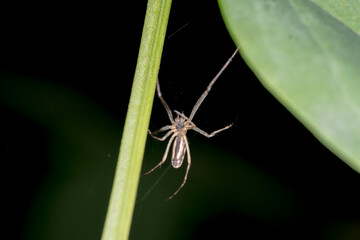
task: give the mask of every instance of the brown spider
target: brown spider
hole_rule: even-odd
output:
[[[211,89],[213,85],[222,73],[230,63],[235,55],[239,51],[237,49],[233,54],[228,60],[218,73],[212,80],[205,91],[198,100],[192,110],[190,117],[186,117],[184,114],[177,111],[174,111],[177,115],[175,119],[174,119],[171,111],[165,100],[163,98],[160,90],[159,79],[157,82],[157,92],[158,96],[162,103],[169,117],[171,124],[163,127],[156,131],[152,132],[148,129],[148,133],[154,138],[158,140],[163,141],[167,139],[171,135],[171,136],[162,159],[156,166],[144,174],[143,175],[149,174],[164,163],[166,161],[170,147],[173,141],[174,141],[172,152],[171,164],[175,168],[179,168],[182,164],[187,151],[187,159],[188,163],[187,168],[183,182],[180,186],[168,199],[172,199],[180,190],[185,184],[187,179],[188,174],[191,164],[191,160],[189,144],[187,139],[186,134],[188,130],[193,130],[209,138],[222,131],[228,129],[233,126],[234,122],[227,126],[218,130],[214,131],[210,134],[198,128],[192,121],[193,118],[199,107],[206,97]],[[164,136],[160,138],[154,135],[161,132],[169,130]]]

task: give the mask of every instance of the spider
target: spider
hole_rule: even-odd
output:
[[[157,168],[163,164],[166,160],[172,143],[173,143],[171,162],[173,168],[178,168],[182,165],[186,152],[187,154],[187,161],[188,163],[185,175],[182,183],[178,189],[167,199],[171,200],[181,189],[185,184],[187,180],[188,173],[191,165],[191,160],[189,144],[187,139],[186,134],[188,130],[193,130],[201,134],[206,137],[210,138],[214,136],[218,133],[232,127],[235,121],[229,125],[224,127],[209,134],[196,126],[192,121],[198,109],[208,94],[215,82],[230,63],[238,51],[238,47],[236,50],[217,74],[212,80],[205,91],[198,100],[194,106],[189,117],[187,117],[182,113],[175,110],[174,111],[177,115],[174,120],[173,115],[168,105],[162,96],[160,88],[159,80],[157,80],[157,94],[165,109],[171,122],[171,125],[167,125],[163,127],[156,131],[152,132],[148,130],[149,135],[158,140],[163,141],[167,139],[171,135],[171,136],[162,159],[157,165],[143,175],[147,175],[153,172]],[[169,130],[163,137],[158,137],[154,135],[160,132],[166,131]]]

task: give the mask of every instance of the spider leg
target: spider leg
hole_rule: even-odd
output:
[[[211,133],[210,134],[202,130],[195,126],[193,126],[192,130],[193,130],[201,134],[206,137],[210,138],[214,136],[218,133],[228,129],[232,127],[234,125],[235,121],[234,122],[227,126],[226,126],[223,128],[216,130]]]
[[[172,132],[173,131],[170,131],[167,133],[162,137],[161,138],[159,137],[154,136],[156,133],[168,130],[170,129],[170,128],[169,124],[168,126],[165,126],[160,129],[156,131],[152,132],[149,129],[148,131],[149,135],[155,139],[160,141],[164,141]]]
[[[211,133],[210,134],[204,131],[197,127],[196,126],[192,121],[183,114],[179,112],[176,110],[173,111],[184,118],[192,125],[191,129],[209,138],[214,136],[218,133],[227,129],[228,129],[233,126],[236,121],[238,117],[236,117],[234,121],[232,123],[225,127],[218,130],[214,131]]]
[[[239,49],[238,47],[233,54],[227,61],[225,64],[217,74],[212,80],[205,91],[200,97],[193,108],[189,118],[190,122],[191,121],[195,115],[195,114],[202,103],[212,88],[212,87],[217,80],[223,72],[228,66],[238,51]]]
[[[186,135],[184,135],[185,143],[186,143],[187,155],[187,161],[188,163],[186,171],[183,182],[182,183],[178,189],[168,198],[168,200],[172,199],[182,188],[185,184],[187,180],[187,178],[191,164],[191,159],[190,150],[188,142]]]
[[[147,172],[141,175],[143,176],[147,175],[151,173],[157,168],[163,164],[165,162],[168,155],[169,150],[172,142],[177,135],[178,134],[173,134],[173,135],[170,139],[168,145],[167,144],[166,150],[161,161],[153,168]],[[169,133],[171,133],[170,131]]]
[[[174,121],[173,116],[170,109],[168,105],[162,96],[162,94],[160,88],[159,79],[157,79],[157,93],[158,97],[162,103],[164,107],[167,112],[169,118],[172,124],[173,122],[174,124]]]

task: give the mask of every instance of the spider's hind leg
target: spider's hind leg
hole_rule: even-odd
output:
[[[143,176],[147,175],[151,173],[157,168],[160,166],[166,161],[170,147],[172,142],[177,135],[175,133],[170,139],[168,144],[166,148],[166,150],[161,161],[153,168],[147,172],[141,175]],[[170,134],[168,134],[172,132],[168,132],[164,137],[167,135],[171,135]]]
[[[178,189],[168,198],[168,200],[172,199],[182,188],[185,184],[187,180],[188,175],[191,164],[191,157],[190,150],[187,138],[185,137],[187,136],[184,136],[185,140],[186,147],[187,153],[187,161],[188,163],[185,175],[182,183]]]

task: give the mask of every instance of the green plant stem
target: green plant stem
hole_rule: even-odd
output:
[[[167,25],[171,6],[171,0],[149,0],[148,3],[138,58],[125,125],[121,143],[120,151],[107,214],[102,237],[103,240],[109,240],[128,239],[129,235],[132,217],[142,162],[147,135],[147,133],[154,96],[157,76],[158,74]]]

